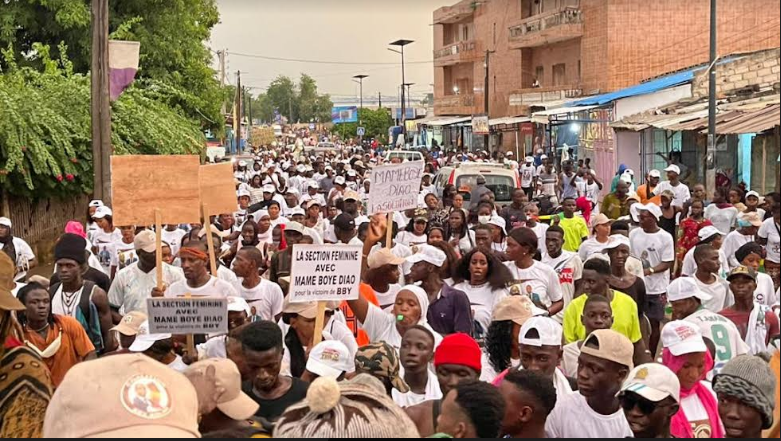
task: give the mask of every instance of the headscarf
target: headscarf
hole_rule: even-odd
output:
[[[414,285],[406,285],[398,292],[405,291],[409,291],[413,293],[416,297],[418,301],[421,311],[421,316],[417,324],[424,326],[428,325],[427,320],[427,315],[430,303],[429,300],[428,295],[424,289],[418,286]]]
[[[695,394],[702,404],[705,409],[709,419],[711,427],[711,438],[724,438],[724,432],[718,410],[718,403],[715,397],[702,382],[707,376],[714,366],[714,361],[709,351],[705,351],[705,363],[706,367],[701,376],[692,388],[687,390],[681,387],[681,400]],[[671,434],[677,438],[694,438],[694,434],[690,423],[682,407],[671,420]],[[675,356],[667,347],[663,351],[663,364],[676,374],[682,369],[686,362],[685,355],[681,356]]]
[[[77,221],[70,221],[66,224],[64,232],[66,233],[75,234],[81,237],[86,239],[87,235],[81,223]]]

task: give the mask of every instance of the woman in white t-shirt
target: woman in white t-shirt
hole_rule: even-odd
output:
[[[737,219],[739,213],[738,209],[728,202],[728,190],[722,187],[718,187],[714,192],[712,203],[705,208],[704,217],[709,220],[724,235],[728,235],[736,225]]]
[[[775,288],[779,289],[779,284],[781,272],[781,203],[775,202],[771,208],[772,213],[772,217],[764,220],[756,236],[756,241],[765,247],[766,252],[765,263],[765,269],[767,274],[772,278]]]
[[[122,237],[120,230],[114,227],[113,220],[113,213],[111,209],[103,205],[97,209],[93,217],[99,228],[93,235],[92,241],[93,251],[100,261],[105,273],[110,275],[110,271],[112,256],[111,244],[121,241]]]
[[[396,237],[396,242],[411,247],[418,245],[426,244],[428,241],[427,233],[428,229],[428,218],[421,212],[416,214],[404,230],[400,232]]]
[[[372,304],[362,297],[355,300],[347,300],[349,305],[371,342],[383,341],[399,351],[403,335],[407,330],[416,325],[424,326],[432,332],[435,338],[435,348],[441,343],[442,337],[428,325],[427,316],[429,305],[428,294],[420,287],[413,285],[406,285],[398,293],[391,313],[387,313],[377,306]]]
[[[685,321],[671,321],[662,329],[662,342],[664,347],[662,356],[663,364],[676,374],[680,382],[680,409],[672,419],[670,430],[671,435],[676,438],[724,438],[724,430],[718,410],[718,400],[709,382],[705,381],[708,374],[714,367],[714,361],[704,341],[699,327],[695,324]]]
[[[457,267],[453,272],[453,276],[458,283],[453,288],[465,292],[470,301],[475,328],[475,338],[479,339],[483,337],[489,326],[494,308],[502,299],[510,295],[507,286],[512,280],[512,276],[509,271],[492,252],[483,248],[476,248],[461,258]]]
[[[468,224],[465,212],[460,209],[456,209],[451,212],[446,230],[445,239],[462,255],[466,254],[474,248],[476,244],[475,235],[474,231],[470,230]]]
[[[610,244],[611,221],[606,215],[599,213],[594,219],[594,225],[593,230],[594,236],[581,243],[578,252],[581,260],[585,262],[588,258],[594,254],[601,253]]]
[[[538,241],[536,233],[528,228],[515,228],[509,235],[507,242],[507,254],[511,260],[503,264],[509,269],[513,279],[510,290],[510,295],[527,295],[537,307],[547,310],[550,316],[554,316],[563,309],[563,295],[558,275],[553,268],[540,262],[533,260],[538,248]]]

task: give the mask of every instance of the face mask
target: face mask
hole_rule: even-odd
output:
[[[478,216],[478,223],[482,225],[487,225],[489,222],[491,218],[491,216]]]

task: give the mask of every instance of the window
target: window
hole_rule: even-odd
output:
[[[544,78],[544,67],[542,66],[537,66],[535,69],[535,79],[534,77],[535,82],[539,84],[541,86],[543,82]]]
[[[563,63],[559,64],[553,65],[553,86],[561,86],[566,84],[566,65]]]

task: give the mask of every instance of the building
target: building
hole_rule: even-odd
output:
[[[488,112],[491,118],[530,115],[532,111],[559,107],[580,97],[611,92],[663,74],[707,62],[709,54],[709,0],[465,0],[436,10],[433,15],[435,87],[434,115],[453,117],[485,113],[485,87],[488,83]],[[771,0],[718,0],[718,54],[740,53],[778,47],[781,36],[778,18],[781,14],[779,2]],[[514,137],[506,136],[492,141],[493,145],[513,146]],[[532,149],[530,135],[525,137],[522,149],[528,152]],[[534,145],[543,137],[533,131]],[[487,60],[489,74],[486,80],[485,69]]]

